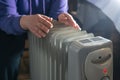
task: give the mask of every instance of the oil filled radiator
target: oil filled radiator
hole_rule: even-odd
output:
[[[30,64],[31,80],[113,80],[113,60],[112,47],[112,43],[111,41],[100,36],[93,36],[95,35],[91,33],[87,33],[87,32],[83,30],[84,31],[77,30],[71,27],[69,27],[59,23],[55,23],[54,26],[54,28],[50,30],[49,34],[44,38],[40,39],[41,38],[38,38],[31,33],[29,31],[29,48]]]

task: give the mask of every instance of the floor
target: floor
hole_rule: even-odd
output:
[[[20,68],[19,71],[18,80],[30,80],[30,75],[29,64],[29,60],[28,47],[28,41],[24,42],[27,44],[25,45],[26,51],[25,49],[24,54],[21,60]]]

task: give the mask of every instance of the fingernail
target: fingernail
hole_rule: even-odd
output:
[[[52,22],[53,19],[54,18],[50,18]]]
[[[78,29],[81,30],[81,28]]]
[[[81,30],[80,26],[79,28],[78,26],[77,29]]]
[[[51,25],[50,28],[53,28],[53,25]]]

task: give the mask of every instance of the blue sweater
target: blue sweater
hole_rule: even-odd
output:
[[[68,1],[66,0],[0,0],[0,31],[3,31],[8,34],[19,35],[23,34],[25,31],[21,28],[19,23],[20,21],[20,17],[23,15],[38,14],[38,13],[40,14],[44,14],[50,17],[54,17],[52,18],[57,19],[58,15],[62,12],[67,12],[68,8],[68,3],[67,5]]]

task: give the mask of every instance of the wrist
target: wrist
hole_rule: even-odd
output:
[[[22,29],[27,30],[27,27],[25,25],[25,21],[27,17],[28,16],[23,15],[22,17],[21,15],[20,21],[20,25]]]

